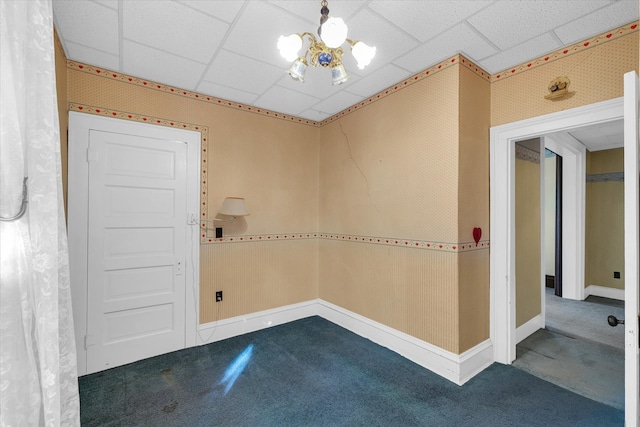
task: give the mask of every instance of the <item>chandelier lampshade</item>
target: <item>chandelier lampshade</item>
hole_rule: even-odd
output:
[[[280,54],[288,61],[293,61],[287,72],[294,80],[304,82],[304,77],[309,61],[313,67],[327,67],[331,69],[332,85],[338,85],[344,83],[349,79],[349,75],[342,62],[344,51],[342,47],[346,41],[351,48],[351,52],[356,61],[359,69],[363,69],[370,64],[376,53],[376,46],[369,46],[360,41],[353,41],[347,38],[348,28],[342,19],[328,16],[329,12],[327,0],[322,0],[321,5],[320,27],[318,29],[318,38],[310,32],[304,32],[300,34],[292,34],[288,36],[280,36],[277,43]],[[305,39],[309,43],[305,51],[300,55]]]

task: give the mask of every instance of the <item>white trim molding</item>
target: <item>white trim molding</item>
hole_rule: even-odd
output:
[[[492,248],[490,254],[490,334],[494,352],[494,360],[501,363],[509,364],[516,358],[515,297],[515,142],[538,137],[545,137],[545,145],[562,144],[573,156],[570,167],[562,173],[564,177],[569,171],[577,177],[581,173],[581,180],[585,180],[583,147],[568,143],[568,137],[562,133],[588,125],[614,122],[623,119],[623,102],[622,97],[610,100],[499,126],[490,128],[490,239]],[[563,275],[570,273],[581,284],[576,292],[568,291],[566,296],[576,299],[582,299],[584,271],[579,265],[584,265],[584,211],[579,207],[584,206],[584,191],[580,189],[569,198],[570,192],[564,191],[563,202],[570,202],[575,209],[571,212],[573,224],[569,224],[568,230],[563,227],[563,246],[569,244],[569,234],[573,234],[576,248],[573,259],[569,261],[564,255],[570,255],[568,250],[563,250]],[[564,211],[565,217],[568,221],[569,212]]]
[[[458,385],[462,385],[493,363],[493,349],[490,340],[485,341],[461,354],[455,354],[423,341],[404,333],[322,300],[318,300],[318,315],[340,326],[389,349],[431,371]]]
[[[601,286],[595,285],[590,285],[585,288],[585,298],[591,295],[601,297],[618,300],[625,301],[625,293],[624,289],[620,289]]]
[[[516,345],[540,329],[545,329],[544,317],[540,314],[539,314],[528,321],[516,329]]]
[[[455,354],[357,314],[325,301],[317,299],[218,321],[200,325],[198,329],[198,345],[211,343],[316,315],[387,348],[458,385],[462,385],[493,363],[493,348],[489,339],[460,354]]]
[[[304,302],[234,317],[199,325],[197,333],[197,345],[208,344],[252,332],[287,323],[304,318],[317,315],[317,300],[312,300]]]

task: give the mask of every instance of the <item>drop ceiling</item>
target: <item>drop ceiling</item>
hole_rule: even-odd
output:
[[[377,55],[366,69],[359,70],[349,52],[345,53],[343,62],[351,78],[340,86],[331,86],[330,69],[308,67],[304,84],[294,81],[285,72],[290,64],[279,55],[276,45],[279,35],[317,31],[320,15],[320,1],[290,0],[217,0],[154,0],[53,0],[54,23],[68,59],[231,101],[315,121],[321,121],[459,52],[489,73],[494,74],[626,24],[638,19],[638,0],[632,0],[499,0],[423,1],[329,0],[330,16],[343,18],[349,28],[349,37],[377,47]]]

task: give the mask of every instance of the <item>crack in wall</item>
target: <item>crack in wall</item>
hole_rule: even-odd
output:
[[[374,208],[378,214],[380,221],[384,224],[383,218],[381,212],[377,206],[372,200],[370,186],[367,178],[365,174],[354,158],[352,150],[350,144],[349,139],[346,133],[343,128],[341,121],[338,121],[339,126],[341,132],[344,137],[349,157],[356,168],[362,177],[365,183],[367,191],[367,196],[370,203]]]

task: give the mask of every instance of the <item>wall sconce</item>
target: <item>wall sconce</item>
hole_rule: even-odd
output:
[[[244,198],[232,197],[226,197],[216,215],[230,218],[207,218],[202,220],[202,228],[206,230],[210,229],[208,225],[209,222],[230,222],[235,221],[238,217],[251,215],[250,214],[247,207]]]
[[[222,207],[218,210],[218,214],[221,215],[230,216],[230,219],[224,219],[214,218],[213,221],[232,221],[236,220],[240,216],[246,216],[250,215],[250,214],[246,205],[244,198],[232,197],[227,197],[223,202]]]

